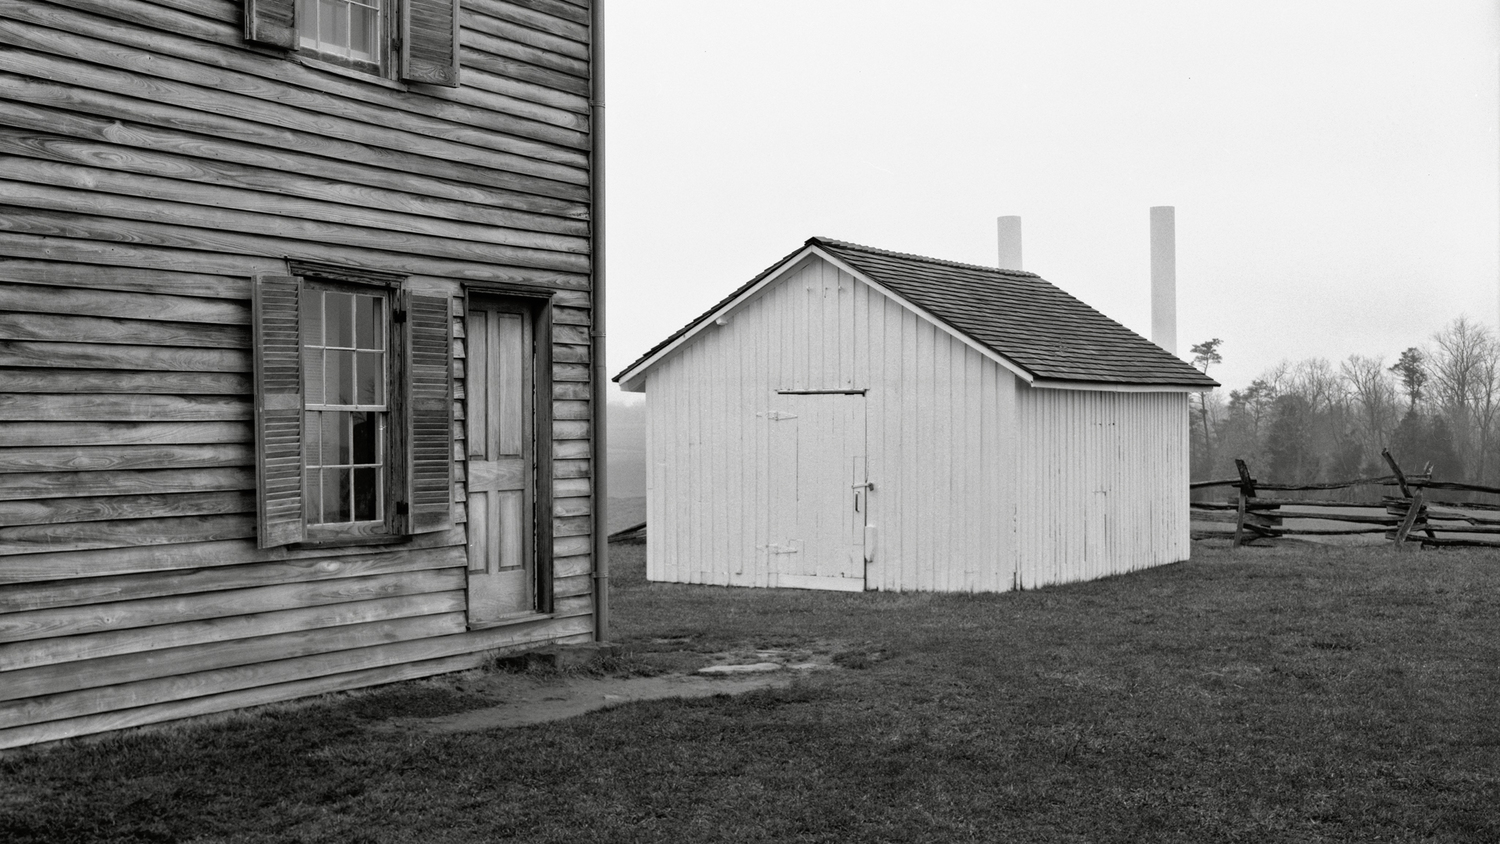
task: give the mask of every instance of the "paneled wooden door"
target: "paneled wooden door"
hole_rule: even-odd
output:
[[[468,620],[471,625],[483,625],[537,612],[538,606],[536,535],[536,492],[535,348],[533,320],[524,304],[508,300],[474,297],[467,315],[467,445]]]
[[[865,590],[864,540],[869,501],[866,462],[865,396],[858,392],[781,392],[772,395],[772,409],[767,415],[772,428],[770,532],[769,565],[778,586],[853,591]]]

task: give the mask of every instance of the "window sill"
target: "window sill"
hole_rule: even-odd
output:
[[[301,64],[310,68],[343,76],[394,90],[405,92],[409,91],[408,85],[383,76],[300,54],[293,54],[294,59]]]
[[[310,536],[307,540],[296,544],[295,548],[310,549],[332,548],[358,546],[375,546],[396,545],[410,542],[413,537],[405,535],[379,534],[377,535],[346,535],[319,537]]]

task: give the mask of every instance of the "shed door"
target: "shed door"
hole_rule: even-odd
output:
[[[477,298],[472,301],[467,320],[467,448],[468,618],[470,625],[490,623],[537,611],[535,520],[534,348],[532,320],[522,304]]]
[[[774,393],[768,418],[772,427],[770,531],[767,551],[776,586],[857,591],[865,589],[864,529],[868,507],[866,483],[864,395],[856,393]]]

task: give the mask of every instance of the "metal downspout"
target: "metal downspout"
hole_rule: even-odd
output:
[[[608,378],[605,355],[606,286],[605,281],[605,95],[604,0],[594,0],[591,7],[591,171],[590,175],[592,238],[591,251],[593,310],[591,333],[591,358],[593,363],[592,398],[594,413],[591,453],[594,465],[592,492],[594,521],[593,546],[595,641],[607,641],[609,630],[609,570],[607,517],[608,481],[607,458],[607,390]]]

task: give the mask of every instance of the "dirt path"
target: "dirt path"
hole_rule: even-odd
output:
[[[727,694],[732,695],[765,688],[783,687],[813,673],[837,668],[830,660],[807,651],[750,650],[708,655],[707,664],[690,673],[672,673],[646,677],[620,677],[559,674],[511,673],[496,671],[470,672],[453,679],[454,688],[496,700],[495,705],[449,715],[427,718],[393,718],[384,725],[386,729],[432,733],[450,733],[517,727],[574,717],[605,708],[641,701],[669,698],[699,698]]]

